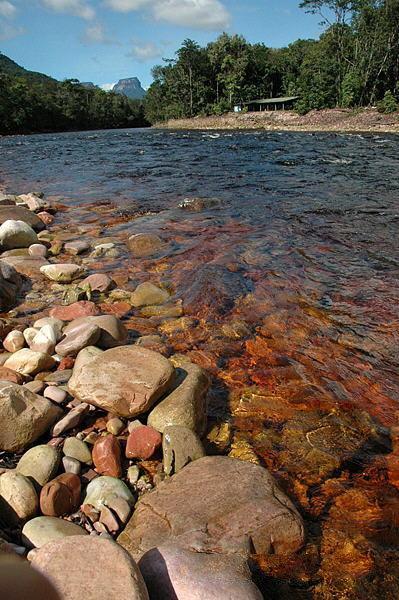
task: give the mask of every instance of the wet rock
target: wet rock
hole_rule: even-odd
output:
[[[40,268],[41,273],[51,280],[61,283],[69,283],[81,276],[84,272],[84,268],[78,265],[74,264],[62,263],[52,264],[46,265]]]
[[[0,260],[0,310],[3,311],[9,310],[16,302],[17,296],[22,286],[22,280],[19,274],[15,268],[4,260]]]
[[[46,258],[48,253],[47,248],[47,247],[42,244],[35,243],[31,245],[30,245],[28,250],[30,256],[35,257],[42,258]]]
[[[58,355],[63,357],[69,355],[75,356],[84,348],[88,346],[94,346],[99,340],[101,334],[101,330],[95,323],[85,322],[78,325],[74,328],[69,329],[68,332],[63,340],[56,345],[55,350]]]
[[[131,296],[130,299],[131,304],[135,307],[139,307],[153,305],[160,305],[165,303],[169,298],[169,293],[166,291],[156,286],[150,282],[143,282],[145,283],[139,284]]]
[[[101,475],[104,475],[117,478],[121,477],[122,472],[121,461],[121,450],[119,440],[113,435],[108,435],[104,437],[101,437],[95,442],[92,455],[94,464],[97,472]]]
[[[126,457],[130,459],[135,458],[139,458],[144,460],[148,460],[155,454],[162,444],[162,438],[158,431],[150,427],[144,425],[134,429],[129,435],[126,447]]]
[[[25,256],[11,256],[4,258],[4,262],[6,262],[9,266],[14,268],[19,274],[29,278],[37,279],[40,274],[40,269],[44,266],[49,265],[48,261],[44,259],[39,257]]]
[[[139,565],[148,589],[151,598],[162,598],[162,600],[219,600],[223,599],[236,600],[262,600],[263,596],[251,580],[251,574],[245,559],[239,556],[226,556],[222,554],[209,554],[186,549],[177,545],[166,544],[148,551],[141,559]]]
[[[66,335],[72,329],[84,322],[93,324],[99,327],[101,331],[101,334],[97,344],[101,348],[108,349],[123,345],[126,343],[128,333],[122,322],[118,318],[113,315],[105,315],[101,316],[94,316],[86,317],[85,319],[81,318],[74,320],[65,327],[64,332]]]
[[[165,242],[160,238],[157,235],[141,233],[142,234],[137,234],[130,237],[127,242],[127,246],[136,258],[144,258],[149,257],[155,255],[161,251],[165,246]]]
[[[183,309],[180,303],[176,304],[154,305],[141,308],[140,313],[142,316],[147,317],[171,318],[180,317],[183,313]]]
[[[247,294],[252,288],[251,283],[239,274],[231,271],[220,265],[214,264],[206,264],[194,272],[193,275],[187,278],[182,289],[182,295],[185,312],[189,312],[193,314],[202,314],[220,316],[226,314],[233,308],[236,301],[241,297]]]
[[[65,243],[64,248],[64,249],[67,254],[74,255],[78,255],[87,251],[90,250],[91,246],[89,242],[84,240],[76,240],[74,241]]]
[[[157,405],[150,413],[148,419],[148,424],[162,433],[167,426],[178,425],[185,426],[201,435],[204,433],[206,424],[206,397],[209,387],[209,380],[203,369],[181,357],[176,357],[172,359],[177,369],[177,388]]]
[[[4,364],[5,367],[12,369],[24,375],[34,375],[38,373],[52,368],[55,364],[54,358],[42,352],[36,352],[30,349],[25,348],[13,354]]]
[[[119,498],[123,499],[128,503],[130,507],[133,507],[135,503],[134,497],[127,486],[119,479],[107,476],[101,476],[92,480],[87,487],[84,504],[89,504],[100,510],[105,506],[110,506],[114,500]]]
[[[62,321],[73,321],[82,317],[95,316],[99,314],[98,309],[94,303],[90,301],[79,301],[67,306],[56,306],[50,310],[50,317]]]
[[[119,252],[112,241],[108,243],[105,243],[96,245],[90,255],[91,258],[97,258],[101,257],[106,258],[116,258],[119,256]]]
[[[29,479],[23,475],[13,471],[9,471],[0,476],[0,513],[8,525],[14,525],[25,521],[35,517],[38,511],[39,503],[37,494],[33,485]]]
[[[17,248],[27,248],[31,245],[37,242],[37,234],[29,225],[22,221],[7,220],[0,225],[0,244],[3,249],[7,250]]]
[[[91,404],[122,417],[133,417],[149,409],[171,386],[174,376],[174,369],[170,362],[161,355],[146,349],[135,346],[125,346],[106,351],[75,372],[69,382],[69,388],[74,396],[83,402]]]
[[[3,224],[8,220],[17,221],[22,221],[27,224],[31,227],[37,232],[42,231],[45,226],[38,216],[31,211],[23,207],[9,206],[0,206],[0,223]]]
[[[12,370],[2,366],[1,368],[0,366],[0,381],[8,381],[16,384],[21,385],[25,382],[25,377],[22,375]]]
[[[35,518],[27,522],[22,531],[22,538],[25,544],[30,547],[40,548],[52,542],[71,536],[82,536],[87,535],[86,530],[79,526],[69,521],[67,521],[54,517],[43,516]]]
[[[234,553],[248,552],[250,543],[257,554],[268,553],[281,554],[298,551],[304,540],[304,531],[302,519],[289,499],[281,492],[272,476],[262,467],[228,458],[215,456],[203,458],[191,463],[170,479],[162,483],[139,503],[124,532],[119,536],[118,541],[134,557],[139,558],[154,546],[168,542],[181,544],[188,549],[194,547],[199,551],[212,551]],[[198,494],[198,482],[207,494]]]
[[[84,442],[75,437],[70,437],[65,439],[63,449],[64,455],[70,457],[74,458],[80,462],[88,465],[92,465],[92,457],[91,452],[88,445]]]
[[[196,212],[201,212],[205,210],[216,208],[222,205],[223,201],[218,198],[209,198],[193,197],[189,197],[191,198],[186,198],[178,204],[179,208],[187,211]]]
[[[168,476],[174,472],[176,473],[188,464],[205,456],[205,452],[202,443],[196,434],[190,428],[179,426],[169,426],[164,429],[163,442],[162,441],[163,451],[163,459],[164,471]]]
[[[79,282],[82,287],[89,286],[92,292],[96,291],[101,292],[106,292],[110,290],[113,285],[113,281],[108,275],[100,273],[96,273],[88,276],[83,281]]]
[[[5,350],[11,353],[15,353],[25,347],[25,340],[24,336],[22,332],[17,330],[12,330],[6,337],[3,342],[3,347],[4,345]]]
[[[51,208],[50,202],[44,199],[41,195],[34,193],[27,194],[23,194],[16,197],[17,204],[25,204],[29,210],[35,212]]]
[[[55,447],[48,445],[40,445],[32,448],[25,453],[21,458],[16,468],[17,473],[21,474],[27,477],[37,486],[42,487],[56,475],[60,461],[59,451]]]
[[[0,381],[0,450],[11,452],[16,452],[21,450],[38,439],[42,435],[49,430],[53,424],[62,413],[62,411],[48,400],[31,392],[23,386],[12,383]]]
[[[110,540],[90,536],[84,539],[71,537],[56,542],[50,543],[36,554],[32,562],[33,567],[53,581],[63,598],[70,600],[82,600],[82,590],[84,599],[108,600],[115,599],[148,600],[148,594],[143,579],[137,566],[128,554],[114,542]]]
[[[54,216],[49,213],[46,211],[42,211],[37,213],[38,218],[46,225],[49,225],[53,223],[54,221]]]
[[[48,386],[44,391],[43,396],[51,400],[57,404],[61,404],[66,400],[67,396],[67,392],[54,386]]]
[[[59,517],[65,515],[70,514],[78,508],[80,503],[81,485],[79,477],[77,475],[69,473],[64,473],[46,484],[42,489],[40,495],[40,508],[43,515]]]

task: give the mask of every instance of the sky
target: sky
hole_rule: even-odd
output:
[[[184,39],[191,38],[203,45],[213,40],[223,31],[242,34],[250,42],[262,42],[271,47],[281,47],[299,38],[317,37],[321,31],[318,17],[308,14],[298,8],[299,0],[0,0],[0,51],[28,69],[45,73],[60,80],[67,78],[76,78],[83,82],[89,81],[107,88],[122,78],[137,76],[146,89],[152,81],[151,70],[154,65],[161,64],[163,58],[172,58]]]

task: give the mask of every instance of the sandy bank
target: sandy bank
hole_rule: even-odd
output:
[[[399,112],[391,114],[382,114],[374,109],[353,110],[347,109],[326,109],[319,111],[312,111],[302,116],[292,111],[237,114],[232,112],[222,116],[198,117],[187,119],[171,120],[155,126],[162,128],[200,130],[207,129],[212,130],[241,129],[245,130],[258,129],[273,131],[283,130],[288,131],[298,131],[311,132],[322,131],[399,133]]]

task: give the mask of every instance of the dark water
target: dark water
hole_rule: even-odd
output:
[[[169,243],[167,252],[152,261],[133,261],[127,253],[103,268],[128,272],[131,281],[150,280],[167,282],[183,302],[186,315],[199,319],[185,330],[164,331],[172,350],[185,352],[208,369],[214,377],[209,411],[210,423],[230,422],[234,455],[249,451],[271,470],[298,505],[308,524],[308,542],[302,553],[290,561],[258,556],[273,598],[399,598],[399,284],[399,176],[398,136],[244,132],[174,132],[150,130],[133,130],[6,138],[0,140],[0,184],[19,193],[38,189],[74,208],[77,221],[102,227],[103,234],[125,238],[133,232],[154,231]],[[178,209],[178,205],[185,197],[218,198],[198,211]]]

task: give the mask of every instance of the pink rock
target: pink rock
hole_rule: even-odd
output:
[[[46,258],[48,252],[46,246],[42,244],[33,244],[29,247],[28,251],[30,256],[37,257]]]
[[[54,220],[54,216],[47,212],[47,211],[44,211],[37,213],[37,215],[42,222],[47,225],[51,224]]]
[[[151,427],[145,426],[135,428],[130,434],[127,441],[126,452],[127,458],[139,458],[145,460],[150,459],[160,447],[162,443],[162,437],[160,433]]]
[[[112,287],[113,283],[112,279],[108,275],[100,273],[97,273],[90,275],[83,280],[80,284],[81,288],[86,285],[89,285],[92,291],[106,292]]]
[[[99,315],[98,309],[94,303],[89,301],[79,301],[67,306],[56,306],[50,310],[50,316],[64,321],[71,321],[75,319],[84,317],[89,316],[95,316]]]

